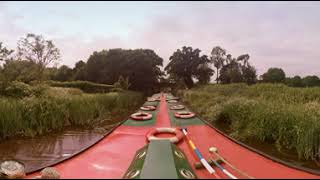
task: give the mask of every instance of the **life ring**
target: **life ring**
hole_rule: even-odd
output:
[[[185,119],[191,118],[195,116],[195,114],[191,112],[185,111],[181,111],[179,112],[175,112],[174,116],[175,114],[175,118],[176,117],[180,118]]]
[[[170,97],[172,98],[168,98],[171,100],[179,100],[179,97]]]
[[[173,105],[175,106],[171,106],[170,109],[173,110],[180,110],[186,108],[182,105]]]
[[[150,131],[149,132],[147,135],[147,139],[148,141],[155,140],[164,140],[166,139],[173,143],[177,143],[183,138],[183,134],[178,129],[174,128],[169,128],[163,127],[161,128],[156,128]],[[175,136],[174,137],[166,138],[159,138],[154,135],[159,134],[161,133],[168,133],[175,134]]]
[[[177,103],[179,101],[175,100],[168,100],[169,103]]]
[[[152,118],[152,114],[144,112],[139,112],[132,114],[131,117],[133,120],[148,120]]]
[[[156,109],[156,107],[155,106],[147,105],[149,106],[144,106],[140,107],[141,110],[148,111],[152,111]]]
[[[148,100],[146,101],[151,102],[155,102],[157,100],[153,98],[148,98]]]

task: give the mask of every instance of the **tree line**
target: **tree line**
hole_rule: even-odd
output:
[[[254,84],[258,82],[281,83],[296,87],[307,87],[320,85],[320,79],[316,76],[309,76],[302,78],[298,76],[291,78],[286,77],[284,71],[279,68],[271,68],[258,79],[255,67],[251,65],[249,61],[250,57],[249,54],[243,54],[235,57],[223,48],[219,46],[214,47],[209,55],[201,54],[201,49],[184,46],[180,49],[178,49],[170,56],[168,65],[161,71],[163,64],[163,59],[150,49],[108,49],[93,52],[86,61],[82,60],[76,62],[73,68],[63,65],[59,67],[55,66],[61,59],[60,51],[51,40],[46,40],[42,35],[28,34],[18,40],[16,51],[8,49],[0,42],[0,60],[3,64],[0,67],[0,76],[1,84],[4,85],[14,81],[20,81],[26,83],[30,83],[34,81],[54,80],[55,81],[73,81],[77,80],[84,81],[121,86],[131,90],[142,91],[151,93],[162,83],[175,84],[176,87],[184,87],[191,88],[197,84],[207,84],[211,82],[211,78],[214,77],[215,82],[223,84],[236,83],[241,83]]]
[[[293,77],[286,77],[286,75],[283,69],[273,67],[275,68],[269,68],[267,72],[262,75],[261,74],[260,80],[261,78],[260,82],[273,83],[282,83],[287,85],[291,87],[313,87],[320,86],[320,80],[318,76],[314,75],[310,75],[303,77],[297,75]]]

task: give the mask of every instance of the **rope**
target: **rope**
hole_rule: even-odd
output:
[[[213,152],[214,154],[228,165],[234,170],[240,174],[244,176],[249,178],[250,179],[256,179],[250,176],[244,172],[238,169],[227,161],[221,156],[216,152]]]

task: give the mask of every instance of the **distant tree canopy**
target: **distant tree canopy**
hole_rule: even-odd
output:
[[[45,40],[43,36],[39,35],[31,34],[27,34],[26,37],[21,38],[18,42],[18,55],[19,59],[31,61],[37,64],[41,67],[45,67],[50,64],[58,62],[60,58],[60,53],[59,49],[55,47],[55,46],[51,40]]]
[[[268,71],[261,76],[263,82],[276,83],[284,83],[286,78],[285,72],[280,68],[269,68]]]
[[[8,60],[9,56],[13,53],[13,50],[9,50],[5,47],[3,45],[1,41],[0,44],[0,61],[3,61]]]
[[[73,70],[73,79],[76,80],[86,80],[87,76],[86,67],[86,63],[83,61],[82,60],[78,61],[75,65],[75,66]]]
[[[160,69],[160,65],[162,67],[163,59],[158,56],[153,50],[147,49],[123,50],[125,49],[111,49],[109,50],[104,50],[100,52],[94,52],[89,58],[87,62],[86,68],[87,80],[99,83],[112,84],[118,81],[119,77],[121,76],[124,78],[129,78],[130,88],[128,88],[132,90],[145,91],[152,91],[153,87],[158,83],[160,78],[163,74]]]
[[[219,70],[223,67],[225,59],[226,54],[226,50],[221,48],[220,46],[217,46],[213,48],[211,52],[211,56],[210,60],[213,62],[214,66],[216,69],[216,82],[219,83]]]
[[[40,80],[41,78],[39,75],[39,65],[31,61],[23,60],[20,61],[16,60],[6,60],[6,62],[3,66],[2,70],[1,71],[2,75],[6,78],[3,79],[6,81],[16,81],[14,80],[21,81],[27,83],[32,82],[30,81]]]
[[[218,84],[220,82],[224,84],[244,82],[248,84],[252,84],[256,83],[257,79],[256,71],[254,67],[250,65],[249,60],[250,56],[247,54],[240,55],[239,57],[235,58],[233,58],[231,54],[226,54],[226,50],[220,47],[221,46],[217,46],[212,49],[211,53],[211,57],[210,59],[213,63],[216,69],[217,73],[217,77],[216,80]]]
[[[292,78],[288,77],[287,79],[286,77],[285,84],[287,84],[288,86],[295,87],[304,87],[304,84],[302,78],[299,76],[295,76]]]
[[[253,84],[257,82],[257,73],[255,67],[248,62],[250,58],[249,54],[243,54],[235,58],[223,48],[219,46],[215,46],[212,50],[209,57],[206,55],[200,55],[201,49],[184,46],[180,49],[178,49],[170,56],[169,61],[163,72],[160,68],[163,64],[163,59],[150,49],[140,49],[128,50],[119,48],[92,52],[87,61],[79,60],[72,69],[65,64],[58,68],[48,66],[58,63],[60,59],[60,52],[51,40],[46,40],[42,35],[28,34],[22,38],[18,42],[17,52],[7,49],[0,41],[0,59],[1,63],[0,70],[0,85],[6,84],[12,81],[21,81],[27,83],[34,81],[46,80],[65,81],[72,81],[77,80],[114,85],[118,88],[140,91],[151,93],[156,90],[170,86],[173,88],[192,88],[195,84],[194,79],[199,84],[209,84],[212,76],[216,73],[216,82],[224,84],[233,83],[242,83]],[[320,80],[318,76],[310,75],[303,78],[299,76],[287,77],[284,71],[280,68],[269,68],[267,72],[261,75],[261,82],[276,83],[283,83],[293,87],[311,87],[320,86]],[[168,75],[165,79],[165,74]]]
[[[200,56],[200,54],[201,50],[197,49],[193,49],[192,47],[188,47],[184,46],[180,51],[180,49],[176,50],[170,58],[170,62],[168,64],[165,68],[165,69],[170,76],[175,79],[175,81],[183,80],[185,84],[188,88],[190,88],[194,86],[193,78],[194,78],[198,79],[200,83],[206,83],[210,81],[210,76],[212,76],[214,72],[209,66],[211,62],[206,55]]]
[[[320,81],[319,77],[318,77],[314,75],[312,76],[307,76],[302,79],[302,82],[305,87],[311,87],[320,86]]]

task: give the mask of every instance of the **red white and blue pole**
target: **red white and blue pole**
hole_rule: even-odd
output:
[[[210,174],[214,174],[215,172],[215,171],[203,157],[198,149],[191,140],[188,136],[188,134],[186,130],[186,128],[182,128],[182,131],[186,138],[188,142],[188,143],[190,146],[194,151],[200,161],[203,165],[208,171]]]

